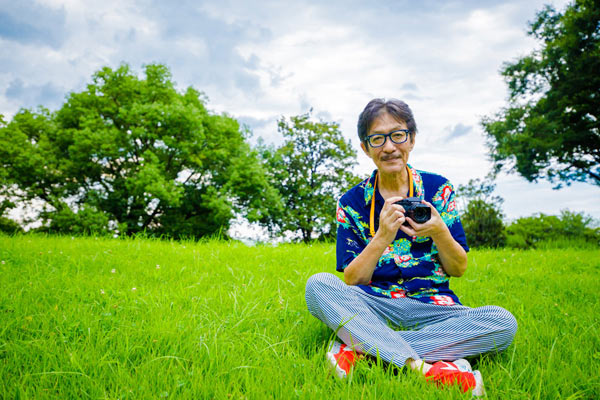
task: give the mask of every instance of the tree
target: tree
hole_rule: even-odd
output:
[[[55,113],[41,107],[36,111],[21,109],[9,123],[0,127],[0,167],[6,172],[0,176],[0,194],[26,203],[35,199],[44,201],[44,210],[40,216],[45,222],[44,229],[56,232],[116,231],[129,235],[142,231],[174,237],[189,236],[196,237],[226,231],[235,212],[253,221],[264,220],[270,206],[276,206],[279,200],[275,190],[269,186],[257,153],[246,143],[247,133],[240,129],[238,122],[225,114],[212,114],[206,109],[204,96],[191,87],[181,93],[176,90],[168,68],[158,63],[144,67],[145,78],[140,80],[125,64],[114,70],[106,67],[94,74],[91,82],[83,92],[70,94],[62,107]]]
[[[22,233],[23,231],[19,224],[9,218],[2,216],[6,210],[16,207],[14,203],[8,200],[4,200],[0,202],[0,232],[11,234]]]
[[[509,89],[509,105],[493,117],[484,117],[482,125],[488,135],[488,145],[496,173],[506,166],[532,182],[544,177],[553,182],[558,181],[557,188],[563,183],[569,184],[573,181],[587,181],[600,186],[600,3],[596,0],[576,0],[561,14],[548,5],[538,14],[535,21],[531,23],[529,33],[542,43],[542,48],[512,63],[505,64],[502,72]]]
[[[349,140],[345,140],[337,123],[311,120],[311,112],[301,115],[293,116],[288,120],[282,117],[278,122],[278,131],[285,139],[283,145],[276,149],[263,146],[263,157],[270,168],[272,185],[278,189],[283,201],[283,208],[279,213],[272,215],[269,225],[272,231],[300,233],[302,240],[307,242],[315,238],[335,235],[335,212],[337,199],[346,190],[358,182],[358,178],[350,171],[356,163],[356,151],[352,148]]]
[[[600,243],[600,228],[594,227],[595,223],[593,218],[582,213],[577,213],[562,209],[560,215],[548,215],[541,213],[526,217],[522,217],[511,223],[507,228],[508,238],[507,246],[526,249],[538,247],[540,245],[558,247],[562,246],[575,247],[585,247],[598,246]]]
[[[503,247],[506,242],[506,235],[501,208],[503,201],[501,197],[492,195],[496,185],[488,178],[484,180],[476,179],[471,179],[466,186],[459,185],[458,190],[458,197],[462,199],[464,211],[461,214],[461,220],[468,242],[471,247]]]

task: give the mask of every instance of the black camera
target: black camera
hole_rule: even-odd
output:
[[[417,223],[421,224],[427,222],[431,217],[431,211],[428,205],[421,203],[421,199],[414,197],[410,197],[401,200],[395,203],[401,205],[405,210],[405,217],[409,217]],[[409,225],[407,221],[405,221],[404,225]]]

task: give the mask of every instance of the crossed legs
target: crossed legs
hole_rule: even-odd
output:
[[[400,367],[404,366],[407,361],[420,360],[430,361],[451,360],[492,351],[501,351],[511,343],[517,328],[516,320],[508,311],[496,306],[488,306],[473,308],[458,305],[452,306],[442,306],[424,303],[410,298],[391,299],[369,295],[357,287],[347,285],[336,276],[328,273],[319,273],[309,278],[306,288],[306,299],[309,312],[333,330],[337,330],[338,335],[343,342],[360,352],[379,357]],[[394,330],[387,325],[388,320],[394,324],[410,330]]]

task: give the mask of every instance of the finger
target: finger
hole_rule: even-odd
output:
[[[419,224],[417,223],[409,217],[406,217],[406,220],[410,226],[411,227],[415,230],[419,228],[422,224]]]
[[[439,213],[435,207],[430,203],[424,200],[420,201],[424,204],[428,205],[431,211],[431,214],[434,215],[439,215]]]
[[[414,233],[414,236],[426,236],[428,235],[430,220],[429,220],[424,223],[420,224],[413,220],[409,217],[407,217],[406,220],[408,224],[407,226],[411,228]]]
[[[434,219],[430,219],[422,223],[418,223],[410,218],[411,217],[407,217],[407,220],[411,227],[417,231],[423,231],[424,229],[428,229],[429,225],[431,225],[433,220]]]
[[[396,217],[396,222],[400,223],[400,225],[404,224],[406,218],[404,213],[400,211],[396,211],[395,215]]]
[[[401,205],[393,204],[387,204],[382,208],[381,215],[393,215],[398,212],[404,215],[405,209]]]
[[[401,225],[405,223],[406,218],[404,214],[404,213],[399,212],[398,215],[398,217],[396,221],[397,222]]]
[[[394,220],[394,229],[399,230],[397,229],[402,229],[402,228],[404,225],[404,221],[406,221],[406,217],[405,219],[404,215],[401,215],[395,222]]]
[[[393,204],[391,207],[403,213],[404,214],[406,212],[404,207],[401,205],[397,204]]]
[[[392,204],[401,200],[405,198],[402,196],[393,196],[385,200],[385,203],[388,204]]]
[[[397,230],[400,225],[404,223],[404,218],[405,218],[403,213],[397,210],[390,210],[383,216],[383,212],[380,218],[380,226],[386,226],[390,229]]]
[[[386,201],[382,209],[385,208],[391,208],[402,207],[401,205],[396,202],[390,202]]]
[[[402,210],[397,209],[399,208],[393,207],[389,207],[389,208],[385,210],[385,213],[382,209],[382,216],[387,219],[387,218],[391,218],[396,219],[403,214]]]
[[[403,224],[398,228],[406,234],[411,237],[417,236],[417,233],[414,229],[409,226]]]

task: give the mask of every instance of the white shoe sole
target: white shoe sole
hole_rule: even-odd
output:
[[[472,368],[469,362],[465,359],[458,359],[452,362],[458,367],[459,371],[460,370],[463,372],[472,372]]]
[[[476,370],[472,372],[475,378],[476,384],[476,385],[472,392],[472,396],[476,397],[480,397],[485,395],[485,391],[483,381],[481,374],[479,370]]]
[[[330,365],[333,369],[338,378],[343,379],[347,377],[347,375],[345,371],[340,367],[335,358],[333,353],[329,352],[327,354],[327,361],[328,359]]]

